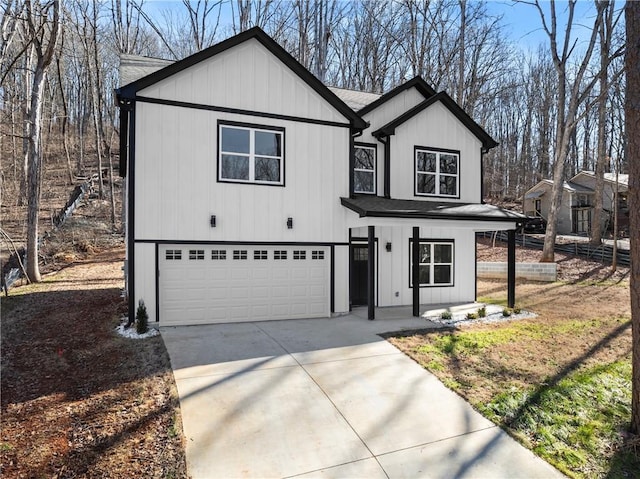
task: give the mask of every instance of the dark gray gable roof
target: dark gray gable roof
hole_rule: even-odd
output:
[[[137,92],[196,64],[251,39],[258,41],[295,73],[347,119],[349,119],[353,127],[360,130],[366,128],[368,124],[320,81],[296,60],[282,47],[258,27],[254,27],[183,59],[116,90],[118,99],[135,99]]]
[[[418,76],[404,83],[384,94],[379,98],[357,111],[361,116],[375,109],[401,93],[413,87],[415,87],[426,99],[436,94],[436,92],[425,80]]]
[[[373,136],[389,136],[395,134],[395,129],[399,126],[438,101],[440,102],[480,140],[487,151],[499,144],[457,104],[446,92],[442,91],[432,96],[372,133]]]
[[[423,219],[444,219],[482,221],[499,221],[523,223],[527,219],[525,215],[488,204],[455,203],[414,200],[392,199],[375,196],[364,195],[353,198],[341,198],[341,204],[364,217],[418,218]]]

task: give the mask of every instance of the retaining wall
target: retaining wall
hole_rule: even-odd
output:
[[[516,278],[520,278],[537,281],[552,282],[557,280],[557,263],[516,263]],[[507,279],[507,262],[477,262],[477,278],[488,278]]]

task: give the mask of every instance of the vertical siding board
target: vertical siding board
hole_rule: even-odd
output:
[[[314,113],[316,119],[346,123],[346,119],[300,78],[292,72],[255,39],[250,41],[208,59],[139,92],[143,96],[173,100],[191,95],[189,101],[204,104],[265,111],[265,112],[304,117]],[[268,94],[264,95],[260,94],[264,89],[267,74],[270,80]],[[184,87],[186,81],[192,86],[188,92],[179,93]],[[191,76],[192,80],[187,80],[187,76]]]

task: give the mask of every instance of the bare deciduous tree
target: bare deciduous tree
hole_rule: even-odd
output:
[[[566,164],[572,138],[576,128],[578,108],[589,94],[596,80],[584,81],[595,45],[602,18],[603,7],[599,6],[587,47],[572,72],[571,59],[576,56],[576,41],[571,38],[576,0],[570,0],[567,4],[568,15],[562,40],[559,35],[555,0],[550,0],[549,19],[539,0],[535,0],[533,4],[539,13],[543,28],[549,40],[550,52],[557,74],[557,102],[556,135],[553,174],[553,183],[543,251],[541,262],[552,262],[554,258],[559,208],[562,200]]]
[[[46,75],[53,58],[59,34],[60,20],[60,0],[53,0],[44,4],[38,3],[32,4],[31,0],[25,0],[26,14],[25,18],[28,32],[30,46],[34,60],[33,64],[32,79],[30,85],[30,97],[26,115],[25,130],[28,187],[27,238],[27,273],[31,281],[36,282],[41,280],[39,268],[38,221],[40,202],[42,174],[42,149],[41,140],[43,97]]]

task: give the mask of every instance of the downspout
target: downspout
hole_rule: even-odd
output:
[[[482,147],[481,150],[481,157],[480,155],[481,162],[480,179],[481,183],[480,198],[480,202],[481,204],[485,204],[484,197],[484,156],[488,151],[486,148]]]
[[[362,135],[362,130],[356,130],[352,128],[350,137],[349,142],[349,178],[349,198],[354,198],[355,195],[354,190],[354,178],[355,158],[355,154],[354,139]]]
[[[378,141],[384,145],[384,173],[383,192],[385,198],[390,198],[390,150],[391,152],[390,143],[390,135],[386,135],[381,133],[375,136]]]
[[[136,107],[135,102],[132,102],[129,118],[129,145],[127,185],[128,214],[127,215],[127,237],[128,261],[127,265],[128,273],[128,314],[129,316],[127,325],[130,326],[134,323],[136,310],[135,299],[135,214],[135,114]]]

